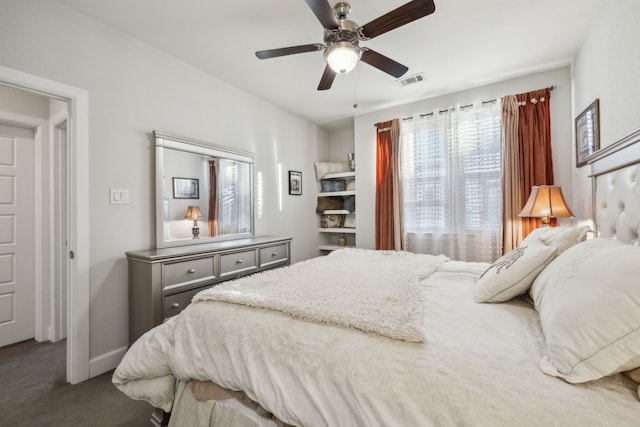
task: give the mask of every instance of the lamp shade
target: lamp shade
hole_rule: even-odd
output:
[[[201,211],[198,206],[189,206],[186,213],[184,218],[187,219],[193,219],[195,220],[199,218],[204,218],[204,217]]]
[[[574,217],[564,198],[560,187],[556,186],[540,185],[542,186],[533,186],[531,192],[530,196],[519,215],[521,217],[551,218],[552,217]]]
[[[337,42],[329,46],[325,50],[324,55],[327,62],[331,69],[337,73],[342,74],[348,73],[354,69],[361,56],[361,49],[357,46],[349,42],[343,42]]]

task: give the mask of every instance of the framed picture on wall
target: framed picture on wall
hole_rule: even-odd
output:
[[[580,167],[586,164],[586,158],[598,150],[600,146],[599,133],[599,99],[595,99],[575,120],[576,150],[576,166]]]
[[[173,199],[199,199],[199,179],[172,177],[173,189]]]
[[[289,195],[302,195],[302,188],[301,184],[302,176],[301,172],[297,171],[289,171]]]

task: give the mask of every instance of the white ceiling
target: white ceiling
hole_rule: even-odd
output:
[[[263,60],[256,59],[254,51],[323,42],[323,28],[304,0],[233,0],[223,1],[201,0],[58,0],[67,5],[236,86],[316,123],[333,127],[354,115],[353,103],[358,103],[358,114],[570,64],[603,0],[435,0],[435,13],[361,44],[410,67],[406,76],[424,72],[426,81],[402,88],[391,76],[361,62],[353,73],[337,77],[329,91],[316,91],[325,64],[321,51]],[[349,19],[363,25],[409,0],[350,0],[352,11]]]

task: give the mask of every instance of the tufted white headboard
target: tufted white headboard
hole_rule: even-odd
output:
[[[593,194],[593,212],[596,231],[599,237],[615,238],[631,244],[640,245],[640,129],[617,142],[595,153],[586,160],[591,163]]]

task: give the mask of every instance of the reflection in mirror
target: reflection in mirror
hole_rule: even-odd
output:
[[[229,149],[183,138],[154,132],[156,144],[156,203],[157,247],[187,245],[252,236],[253,228],[253,177],[253,158],[252,154]]]

